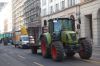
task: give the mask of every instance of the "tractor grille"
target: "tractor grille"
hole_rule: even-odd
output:
[[[76,35],[77,34],[74,33],[70,34],[72,41],[76,41],[77,37],[76,39]]]

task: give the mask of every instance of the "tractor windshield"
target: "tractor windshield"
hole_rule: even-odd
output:
[[[60,19],[55,21],[54,22],[54,31],[57,32],[61,31],[62,29],[72,31],[72,20],[70,19]]]
[[[72,28],[72,20],[68,19],[64,19],[63,21],[62,19],[62,29],[70,30],[71,32]]]

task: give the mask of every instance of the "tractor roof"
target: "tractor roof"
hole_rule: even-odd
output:
[[[62,20],[66,19],[69,20],[73,20],[69,18],[54,18],[52,19],[47,20],[49,21],[49,22],[53,20]]]

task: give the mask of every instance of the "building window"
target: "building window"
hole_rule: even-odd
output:
[[[74,7],[75,3],[75,0],[72,0],[72,4]]]
[[[53,6],[51,6],[50,9],[50,14],[54,13],[53,12]]]
[[[68,0],[68,7],[74,6],[75,4],[75,0]]]
[[[58,11],[59,9],[59,4],[56,4],[55,7],[55,11]]]
[[[46,5],[46,0],[42,0],[42,4],[43,6]]]
[[[62,1],[61,4],[61,9],[64,9],[65,7],[65,1]]]
[[[48,0],[51,2],[49,3],[53,2],[53,0]]]
[[[71,2],[70,4],[71,0],[68,0],[68,7],[72,6],[71,5]]]
[[[47,15],[46,14],[46,9],[43,9],[43,16]]]

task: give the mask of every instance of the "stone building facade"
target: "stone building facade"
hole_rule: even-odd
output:
[[[74,16],[75,20],[75,26],[76,30],[74,30],[79,32],[79,36],[82,37],[87,37],[91,39],[92,40],[93,40],[94,47],[95,46],[100,46],[99,42],[100,44],[100,6],[99,8],[100,4],[100,0],[87,0],[89,1],[85,0],[81,0],[80,3],[79,3],[75,5],[64,9],[54,13],[47,15],[41,17],[42,22],[42,26],[44,21],[45,20],[49,20],[47,19],[62,17],[60,18],[64,17],[65,18],[66,17],[71,18],[69,17]],[[80,29],[77,29],[77,25],[80,25]]]
[[[23,11],[24,3],[26,0],[12,0],[12,18],[13,28],[13,32],[19,32],[21,28],[22,27],[20,27],[23,22],[24,24],[24,19],[23,15],[24,15]]]
[[[85,3],[80,6],[81,14],[81,22],[82,20],[81,29],[81,36],[86,36],[94,40],[93,41],[93,42],[95,46],[100,46],[100,6],[99,8],[100,4],[100,0],[95,0],[91,1],[87,3]]]
[[[13,20],[12,18],[13,26],[13,32],[15,32],[19,34],[21,29],[21,24],[24,24],[25,26],[25,28],[26,26],[29,31],[29,33],[33,34],[33,27],[40,27],[41,26],[40,15],[40,10],[41,12],[40,7],[40,0],[12,0],[12,9],[13,13],[12,11],[12,16]]]

